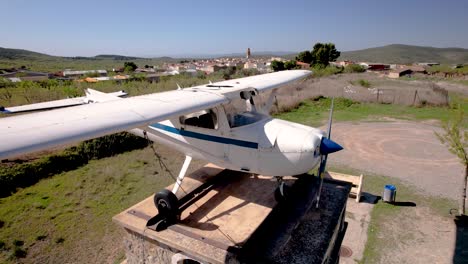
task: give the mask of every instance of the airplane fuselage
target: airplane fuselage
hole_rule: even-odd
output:
[[[184,117],[177,118],[153,124],[143,129],[135,129],[130,132],[140,136],[147,136],[150,140],[162,143],[176,149],[188,156],[208,161],[225,168],[238,171],[245,171],[264,175],[277,176],[296,175],[308,172],[320,163],[320,156],[319,147],[324,133],[318,129],[278,119],[255,111],[239,113],[230,120],[221,106],[206,112],[216,116],[213,120],[215,124],[201,125],[194,123],[184,122]],[[204,119],[201,114],[199,120]]]

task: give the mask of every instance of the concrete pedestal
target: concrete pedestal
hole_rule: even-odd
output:
[[[209,165],[197,171],[184,180],[179,198],[184,202],[184,197],[193,197],[189,201],[184,203],[180,222],[162,231],[156,231],[146,226],[148,220],[157,215],[152,196],[113,217],[114,222],[123,227],[126,232],[124,239],[127,263],[183,263],[183,259],[190,259],[202,263],[257,263],[261,262],[276,263],[332,263],[336,261],[342,237],[346,226],[343,221],[347,197],[351,186],[326,180],[322,193],[319,209],[315,209],[314,198],[318,188],[318,180],[309,174],[298,177],[285,177],[285,183],[291,186],[291,195],[287,201],[278,204],[273,197],[277,182],[270,177],[254,176],[248,174],[223,170]]]

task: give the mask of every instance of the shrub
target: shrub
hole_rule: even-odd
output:
[[[319,66],[314,66],[312,69],[314,78],[315,77],[323,77],[336,74],[341,73],[343,72],[343,68],[339,68],[332,66],[323,67]]]
[[[24,245],[24,241],[20,240],[16,240],[16,238],[13,242],[13,245],[19,247]]]
[[[365,68],[363,66],[356,64],[351,64],[349,65],[344,68],[344,72],[347,73],[358,73],[365,72]]]
[[[118,133],[82,142],[77,146],[69,148],[58,154],[46,156],[32,162],[14,165],[9,167],[6,166],[0,167],[0,197],[8,196],[18,188],[30,186],[42,179],[58,173],[75,169],[85,164],[90,160],[94,159],[98,159],[111,156],[131,150],[144,148],[148,145],[148,141],[144,138],[138,137],[128,133]]]
[[[20,247],[15,247],[13,252],[13,256],[16,258],[22,258],[26,257],[27,253],[25,250]]]
[[[46,239],[47,237],[47,235],[38,235],[36,238],[37,241],[41,241]]]
[[[371,85],[369,81],[363,79],[359,79],[361,80],[358,80],[359,85],[361,85],[363,87],[369,88]]]

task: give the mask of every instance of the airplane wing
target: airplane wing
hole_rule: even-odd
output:
[[[230,80],[207,84],[205,87],[218,88],[227,88],[224,90],[228,91],[229,89],[238,90],[242,90],[250,88],[253,88],[260,92],[264,92],[281,86],[302,78],[311,74],[313,72],[306,70],[291,70],[287,71],[283,71],[267,74],[258,75],[254,76]]]
[[[212,89],[205,86],[199,86],[185,89],[139,96],[123,99],[107,100],[103,102],[10,117],[0,118],[0,160],[32,152],[81,141],[152,124],[172,117],[186,114],[213,107],[230,101],[228,94],[232,95],[234,91],[241,91],[248,88],[255,88],[260,90],[271,89],[303,77],[311,73],[308,71],[289,71],[289,75],[282,72],[249,77],[230,81],[216,83],[212,85],[222,84],[230,87]]]
[[[32,112],[40,110],[49,110],[59,108],[81,105],[90,103],[91,102],[99,102],[104,101],[103,98],[105,96],[113,98],[116,97],[122,97],[128,95],[124,91],[120,91],[106,94],[101,92],[90,89],[85,89],[86,96],[82,97],[78,97],[39,103],[10,107],[6,108],[0,106],[0,111],[6,114],[21,113],[28,112]]]

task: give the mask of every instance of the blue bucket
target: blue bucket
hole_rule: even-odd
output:
[[[385,185],[384,190],[383,197],[383,201],[389,203],[394,203],[396,198],[396,190],[397,188],[393,185]]]

